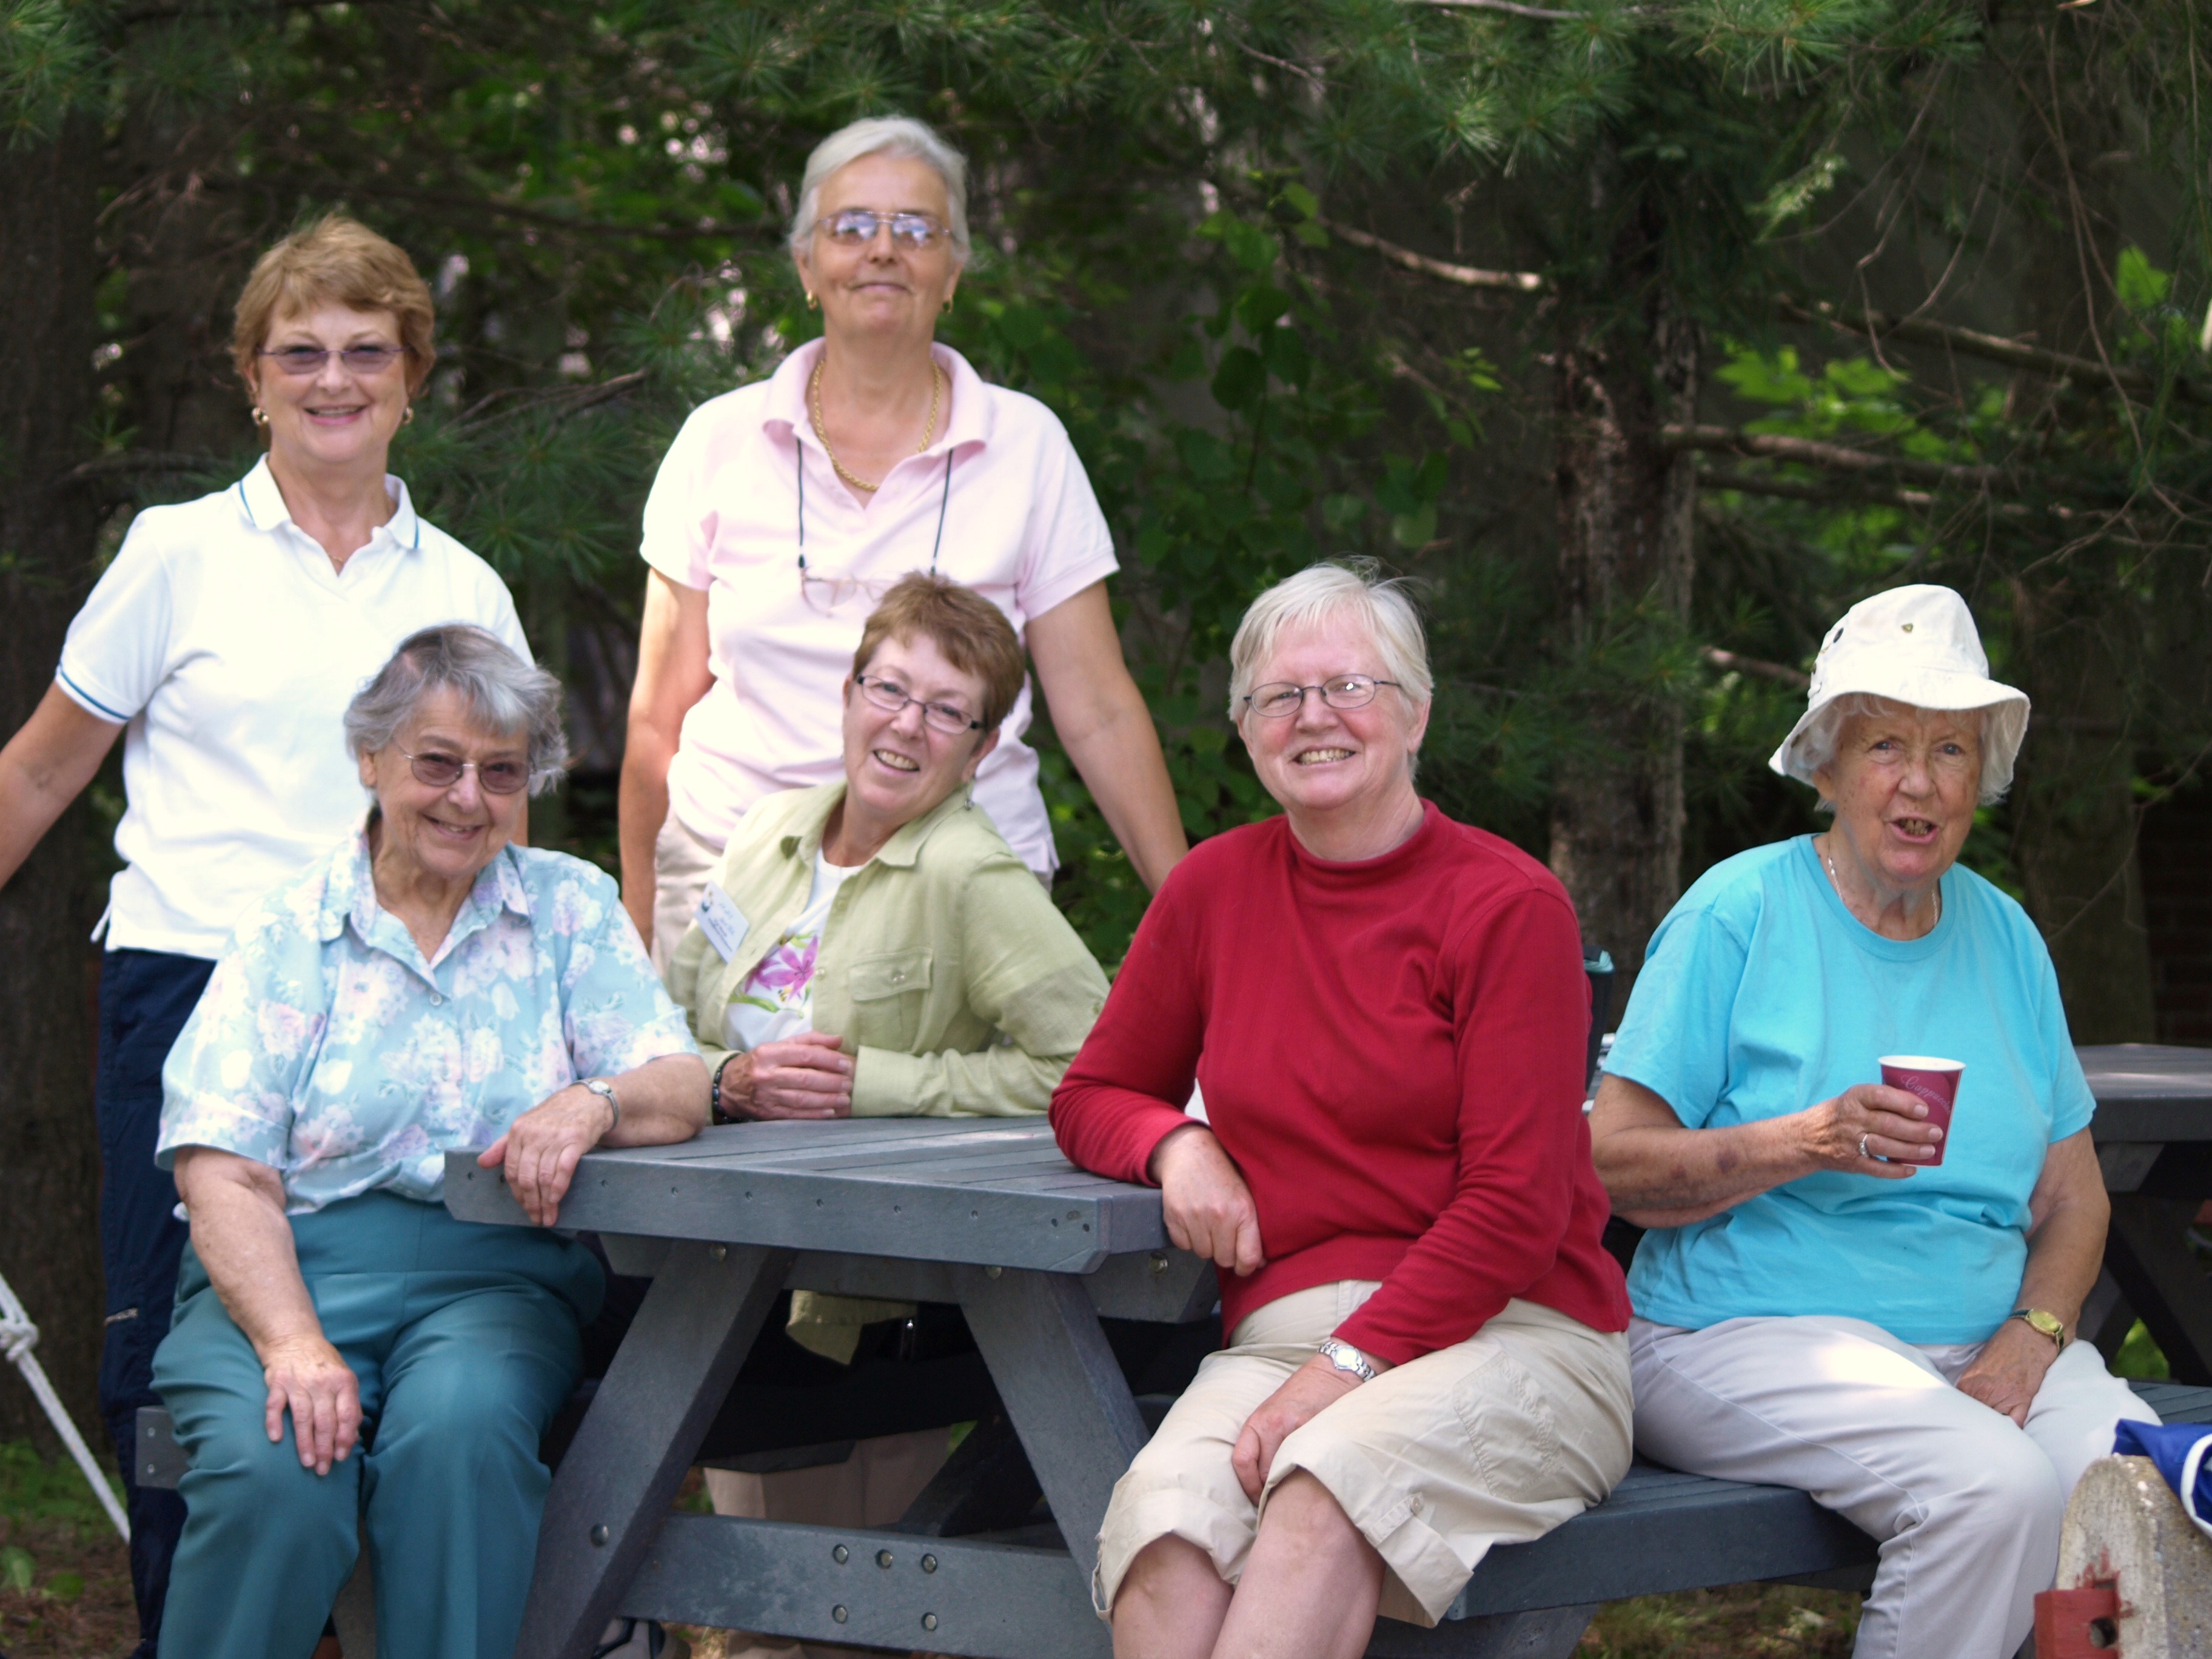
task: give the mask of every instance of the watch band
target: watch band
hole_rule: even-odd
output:
[[[1318,1352],[1339,1370],[1356,1376],[1363,1382],[1373,1381],[1377,1374],[1373,1365],[1361,1351],[1332,1335],[1318,1344]]]
[[[2042,1310],[2022,1307],[2015,1310],[2007,1316],[2008,1320],[2019,1320],[2038,1333],[2051,1340],[2058,1351],[2063,1352],[2069,1341],[2063,1322],[2056,1316]]]
[[[607,1133],[611,1133],[619,1125],[621,1115],[621,1105],[611,1084],[603,1079],[590,1078],[579,1080],[582,1086],[606,1101],[610,1107],[612,1116]]]

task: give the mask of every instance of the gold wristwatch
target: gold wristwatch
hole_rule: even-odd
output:
[[[2007,1317],[2021,1321],[2032,1329],[2052,1340],[2057,1349],[2063,1352],[2069,1341],[2063,1322],[2051,1313],[2038,1309],[2022,1308],[2015,1310]]]

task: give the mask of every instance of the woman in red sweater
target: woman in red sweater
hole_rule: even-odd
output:
[[[1116,1488],[1102,1532],[1094,1595],[1121,1659],[1296,1654],[1356,1659],[1378,1613],[1433,1626],[1493,1543],[1532,1540],[1603,1498],[1630,1465],[1632,1413],[1623,1275],[1599,1243],[1607,1212],[1582,1111],[1589,1000],[1574,911],[1545,866],[1498,838],[1447,818],[1413,788],[1432,688],[1419,617],[1399,589],[1359,566],[1316,565],[1256,599],[1232,643],[1231,708],[1258,775],[1285,815],[1204,842],[1158,890],[1093,1033],[1055,1092],[1050,1115],[1060,1146],[1085,1169],[1161,1186],[1170,1237],[1218,1264],[1229,1347],[1212,1356]],[[1184,1114],[1195,1080],[1211,1122]]]

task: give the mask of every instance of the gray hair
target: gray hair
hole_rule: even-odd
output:
[[[343,728],[350,753],[373,755],[386,748],[429,694],[443,689],[458,693],[474,720],[497,733],[526,733],[531,794],[543,794],[560,780],[568,756],[562,716],[562,689],[554,675],[524,660],[491,633],[472,624],[449,623],[421,629],[403,641],[388,662],[354,697],[344,714]]]
[[[962,155],[927,125],[911,117],[867,118],[850,124],[824,139],[810,155],[803,176],[798,204],[789,231],[789,246],[795,256],[804,252],[817,222],[820,187],[841,168],[866,156],[878,154],[921,160],[939,174],[947,192],[949,231],[957,260],[964,265],[971,253],[967,211],[967,163]]]
[[[1433,683],[1422,625],[1404,579],[1383,579],[1378,562],[1367,558],[1350,558],[1313,565],[1273,586],[1253,601],[1237,628],[1231,648],[1230,714],[1233,720],[1239,716],[1258,668],[1272,655],[1283,635],[1292,629],[1312,626],[1340,611],[1355,611],[1364,623],[1377,648],[1383,678],[1395,681],[1411,702],[1425,705],[1432,700]]]
[[[1881,718],[1917,707],[1872,693],[1853,692],[1839,695],[1820,708],[1791,747],[1791,759],[1801,765],[1808,780],[1834,763],[1844,727],[1854,717]],[[1924,711],[1974,717],[1983,750],[1978,797],[1978,805],[1990,805],[2002,799],[2012,780],[2008,769],[2000,776],[1989,762],[1990,708]],[[1822,791],[1815,811],[1833,812],[1833,801]]]

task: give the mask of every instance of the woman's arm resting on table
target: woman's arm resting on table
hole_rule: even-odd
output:
[[[2030,1199],[2029,1250],[2016,1306],[2044,1310],[2058,1317],[2073,1340],[2081,1306],[2100,1272],[2111,1207],[2087,1128],[2049,1146],[2045,1164]],[[2022,1425],[2045,1374],[2059,1352],[2051,1340],[2021,1321],[2007,1319],[1959,1381],[1958,1388]]]
[[[649,950],[653,944],[655,874],[654,844],[668,811],[667,772],[678,747],[684,718],[712,686],[707,592],[675,583],[656,570],[649,572],[645,592],[638,665],[628,714],[626,744],[618,792],[618,827],[623,902]]]
[[[696,1054],[667,1054],[609,1079],[621,1107],[618,1125],[604,1097],[579,1083],[565,1086],[520,1117],[477,1158],[481,1168],[504,1167],[508,1185],[533,1224],[553,1226],[580,1157],[601,1143],[613,1147],[662,1145],[688,1140],[706,1125],[708,1111],[708,1085],[705,1066]]]
[[[220,1299],[264,1364],[266,1387],[265,1430],[271,1443],[281,1441],[284,1413],[291,1411],[300,1461],[322,1475],[348,1456],[358,1437],[361,1417],[357,1380],[333,1346],[327,1341],[300,1271],[281,1180],[274,1169],[234,1153],[206,1146],[189,1146],[176,1152],[173,1177],[189,1214],[192,1246]]]
[[[53,823],[89,782],[124,726],[87,712],[57,684],[50,687],[33,713],[0,752],[0,886],[10,879]]]
[[[1103,581],[1088,587],[1027,623],[1026,639],[1056,734],[1139,877],[1154,891],[1188,849],[1149,707],[1129,674],[1114,626]]]
[[[1618,1216],[1645,1228],[1680,1226],[1707,1218],[1772,1188],[1825,1169],[1887,1179],[1904,1179],[1914,1173],[1911,1162],[1940,1139],[1917,1097],[1878,1085],[1855,1085],[1838,1097],[1797,1113],[1759,1121],[1697,1129],[1686,1128],[1662,1097],[1638,1084],[1607,1073],[1601,1078],[1590,1120],[1593,1158]],[[1860,1156],[1861,1135],[1875,1156]]]

